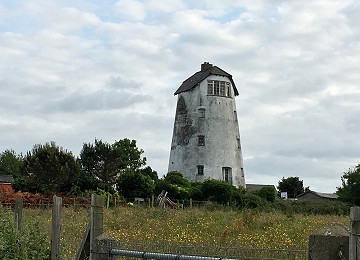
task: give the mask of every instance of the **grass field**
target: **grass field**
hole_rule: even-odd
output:
[[[105,210],[105,216],[104,231],[123,244],[132,242],[151,243],[181,243],[201,245],[218,246],[222,245],[247,247],[289,249],[306,249],[309,235],[330,223],[338,223],[347,226],[349,222],[348,216],[326,215],[311,215],[285,214],[277,212],[262,213],[255,210],[248,210],[236,211],[220,209],[212,210],[192,208],[183,210],[165,209],[154,209],[143,207],[119,207]],[[62,259],[73,259],[78,249],[89,218],[90,209],[69,207],[62,210],[61,249]],[[50,237],[51,217],[51,209],[42,210],[38,209],[24,209],[24,222],[31,224],[35,221],[44,226]]]

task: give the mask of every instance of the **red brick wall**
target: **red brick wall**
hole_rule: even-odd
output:
[[[10,184],[5,183],[1,183],[0,186],[0,194],[3,193],[10,194],[14,192],[12,188],[12,185]]]

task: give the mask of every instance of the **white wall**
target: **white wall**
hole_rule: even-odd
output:
[[[201,181],[208,178],[223,180],[222,167],[232,167],[233,184],[236,186],[245,186],[245,182],[242,169],[243,165],[241,150],[238,145],[237,139],[240,139],[238,123],[235,112],[236,108],[234,94],[232,89],[231,97],[207,96],[207,80],[217,80],[231,82],[227,77],[211,75],[191,91],[183,92],[178,95],[178,102],[175,119],[173,137],[169,161],[169,172],[175,170],[181,172],[185,177],[191,181]],[[205,135],[205,146],[198,146],[198,135]],[[204,176],[197,175],[197,165],[204,165]],[[205,118],[199,118],[198,113],[198,108],[205,108]],[[179,104],[180,99],[184,101],[185,106]]]

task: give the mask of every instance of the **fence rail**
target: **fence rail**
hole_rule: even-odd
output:
[[[115,256],[121,256],[135,258],[148,259],[169,260],[236,260],[234,259],[224,258],[212,257],[200,256],[190,255],[168,254],[164,253],[148,252],[137,251],[125,250],[117,249],[113,249],[110,251],[110,255]]]
[[[110,249],[110,255],[115,256],[120,256],[136,258],[145,259],[153,259],[176,260],[205,260],[228,259],[241,259],[254,260],[258,259],[285,260],[303,260],[307,259],[307,250],[286,250],[250,248],[232,248],[232,252],[225,253],[221,249],[222,253],[218,253],[211,256],[207,256],[213,254],[195,254],[187,252],[177,253],[166,253],[150,251],[140,251],[124,249]],[[173,252],[178,250],[174,248]]]
[[[92,195],[91,206],[91,216],[87,231],[85,233],[76,259],[86,259],[90,256],[92,260],[111,260],[118,256],[147,259],[176,260],[208,260],[229,259],[258,260],[262,259],[275,260],[295,260],[316,259],[340,259],[360,260],[360,245],[359,241],[360,233],[360,207],[352,207],[350,214],[350,229],[344,234],[338,234],[331,237],[331,232],[326,232],[322,234],[311,235],[309,239],[309,249],[298,249],[294,250],[284,249],[251,248],[239,247],[231,247],[215,245],[194,245],[162,243],[126,243],[123,241],[117,241],[103,233],[103,215],[104,201],[102,197],[98,195]],[[61,198],[54,196],[53,211],[52,218],[53,218],[51,246],[51,259],[59,259],[60,232],[61,220]],[[18,199],[15,204],[14,218],[17,230],[21,230],[21,226],[23,203],[22,199]]]
[[[290,259],[303,260],[307,259],[307,249],[283,249],[261,248],[255,248],[249,247],[216,245],[200,244],[193,244],[191,245],[183,243],[146,243],[142,242],[136,243],[125,243],[121,241],[117,241],[118,248],[125,249],[132,251],[167,253],[179,255],[211,256],[217,258],[255,259]]]

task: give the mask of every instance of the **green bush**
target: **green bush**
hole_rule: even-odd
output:
[[[276,198],[276,190],[274,188],[270,187],[264,187],[255,193],[255,194],[264,199],[270,202],[274,202]]]
[[[254,194],[250,193],[246,193],[242,195],[241,200],[238,204],[238,208],[245,209],[253,209],[257,208],[265,210],[266,208],[266,200],[265,200],[258,196]]]
[[[28,260],[50,259],[49,244],[47,240],[47,235],[44,227],[40,225],[40,223],[36,221],[29,223],[25,222],[22,231],[20,232],[16,230],[15,225],[13,218],[13,212],[7,209],[0,206],[0,259],[5,260],[17,260],[30,259]]]
[[[202,187],[202,191],[204,198],[204,199],[220,203],[221,204],[225,204],[231,201],[232,200],[233,190],[233,186],[226,182],[212,179],[209,179],[204,181]]]
[[[317,201],[295,201],[292,203],[292,207],[296,213],[308,214],[325,215],[348,215],[350,211],[350,207],[348,204],[338,201],[323,200],[319,200]]]
[[[189,188],[170,183],[165,180],[161,179],[156,182],[155,193],[156,195],[160,194],[163,190],[167,192],[167,197],[174,201],[175,200],[179,199],[180,200],[186,199],[188,196],[189,192]]]
[[[272,204],[274,209],[284,212],[286,214],[290,214],[298,213],[296,214],[315,215],[348,215],[350,211],[350,205],[346,203],[340,201],[322,200],[313,200],[315,201],[307,200],[299,200],[295,201],[289,200],[277,200]]]

